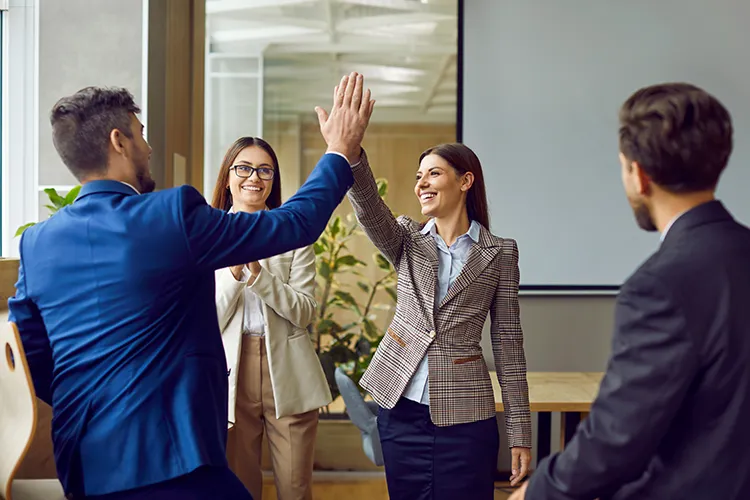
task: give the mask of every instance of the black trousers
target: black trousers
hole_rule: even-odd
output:
[[[204,466],[188,474],[166,481],[136,489],[96,496],[87,496],[85,500],[241,500],[252,500],[252,497],[240,481],[228,467],[214,467]]]
[[[496,418],[464,424],[442,427],[435,426],[430,419],[429,407],[402,397],[392,410],[381,409],[378,416],[378,427],[385,464],[386,478],[390,500],[446,500],[450,499],[475,500],[492,500],[494,496],[494,479],[497,467],[499,436]]]

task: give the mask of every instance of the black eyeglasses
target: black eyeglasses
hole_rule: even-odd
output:
[[[257,172],[258,176],[261,180],[271,180],[274,178],[275,172],[273,168],[263,167],[256,168],[254,167],[243,165],[236,165],[230,168],[230,170],[234,170],[236,175],[241,178],[248,178],[252,176],[254,172]]]

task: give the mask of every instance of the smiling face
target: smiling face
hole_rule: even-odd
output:
[[[421,213],[427,217],[441,218],[449,216],[465,206],[467,193],[473,182],[473,174],[467,172],[459,176],[455,170],[445,159],[435,154],[429,154],[422,159],[416,178],[415,193],[421,205]]]
[[[229,173],[228,184],[235,211],[252,211],[263,210],[266,206],[266,201],[271,193],[275,175],[274,163],[271,157],[263,148],[256,146],[250,146],[243,149],[237,156]]]

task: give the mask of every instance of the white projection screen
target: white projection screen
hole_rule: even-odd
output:
[[[644,259],[659,247],[659,235],[638,230],[622,189],[618,157],[617,114],[621,103],[641,86],[670,81],[686,81],[702,87],[720,99],[732,114],[735,130],[733,155],[720,183],[718,195],[739,221],[750,224],[750,0],[464,0],[459,7],[459,74],[458,139],[476,151],[484,167],[490,206],[491,228],[495,234],[516,239],[519,243],[522,290],[576,292],[616,290]]]

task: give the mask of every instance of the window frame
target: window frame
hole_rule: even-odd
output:
[[[38,197],[38,137],[39,127],[38,78],[39,0],[7,0],[8,8],[3,14],[3,27],[2,118],[3,122],[2,135],[2,179],[1,184],[2,250],[1,255],[5,257],[18,257],[19,238],[15,237],[16,229],[26,223],[39,220]]]

